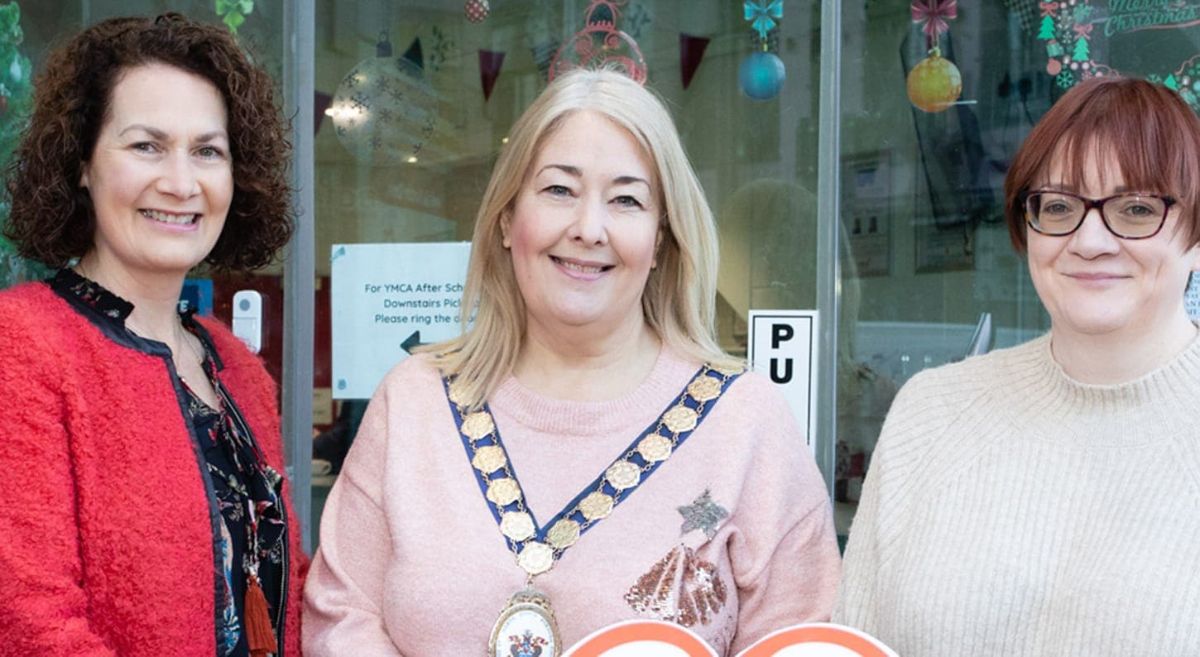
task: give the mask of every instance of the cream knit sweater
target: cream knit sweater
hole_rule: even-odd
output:
[[[1069,378],[1051,358],[1048,335],[1027,344],[918,374],[902,389],[889,413],[868,475],[846,555],[842,593],[833,620],[873,633],[904,657],[985,656],[1200,655],[1200,339],[1165,366],[1133,382],[1112,386],[1083,385]]]

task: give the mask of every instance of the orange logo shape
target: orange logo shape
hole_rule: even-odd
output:
[[[566,652],[564,657],[718,657],[716,652],[696,634],[681,626],[660,621],[636,620],[614,624],[591,634]],[[740,653],[737,657],[897,657],[896,653],[877,640],[862,632],[849,627],[828,623],[808,623],[779,630],[765,637]]]
[[[877,640],[863,632],[845,626],[829,623],[808,623],[787,628],[768,635],[738,655],[738,657],[898,657],[896,653]]]
[[[675,624],[652,620],[636,620],[617,623],[592,633],[567,651],[563,657],[718,657],[717,653],[701,638],[686,628]]]

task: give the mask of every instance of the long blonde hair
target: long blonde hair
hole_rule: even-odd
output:
[[[696,360],[730,368],[743,363],[724,353],[717,344],[714,325],[718,254],[717,236],[713,216],[698,180],[688,160],[671,117],[657,96],[623,75],[612,71],[574,70],[555,79],[515,123],[496,164],[477,215],[468,272],[462,300],[463,335],[429,347],[443,376],[456,376],[455,397],[468,407],[478,407],[514,369],[525,331],[526,310],[515,276],[510,255],[502,243],[501,224],[508,218],[540,147],[570,114],[584,110],[601,114],[633,135],[654,164],[664,210],[663,239],[657,267],[651,270],[641,299],[646,322],[667,345]]]

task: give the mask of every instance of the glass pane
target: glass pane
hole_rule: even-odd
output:
[[[984,344],[996,348],[1022,343],[1048,330],[1049,321],[1032,287],[1023,258],[1013,251],[1003,215],[1003,182],[1009,163],[1028,131],[1070,82],[1079,79],[1095,62],[1081,57],[1063,67],[1063,43],[1078,36],[1071,27],[1060,31],[1052,18],[1048,35],[1038,3],[1022,0],[964,5],[937,41],[941,53],[934,53],[921,24],[913,24],[908,2],[892,1],[846,4],[842,118],[843,333],[840,340],[838,459],[835,493],[839,533],[846,533],[884,415],[898,387],[919,370],[965,358],[984,314],[991,319],[992,339]],[[1094,29],[1092,56],[1098,56],[1104,27]],[[955,71],[961,76],[961,93],[954,94]]]
[[[430,2],[352,3],[318,0],[316,66],[319,120],[316,142],[316,182],[318,275],[315,420],[314,468],[314,491],[313,518],[319,518],[324,496],[350,443],[365,400],[336,400],[331,373],[329,253],[333,244],[441,242],[470,239],[475,215],[496,156],[512,123],[543,89],[550,59],[562,44],[587,26],[587,1],[516,0],[490,3],[490,13],[475,23],[465,13],[462,1]],[[744,355],[747,341],[746,315],[750,309],[815,308],[816,169],[819,32],[817,3],[789,3],[767,37],[767,48],[782,60],[787,79],[778,94],[765,100],[750,99],[739,85],[739,68],[763,46],[737,3],[696,3],[679,0],[648,0],[621,4],[616,26],[634,39],[645,59],[650,86],[666,100],[719,223],[722,254],[719,285],[718,331],[724,349]],[[424,94],[399,98],[387,88],[350,89],[346,80],[352,71],[377,71],[399,66],[420,79]],[[363,112],[391,125],[383,132],[357,134],[350,123]],[[773,79],[770,59],[757,54],[758,93],[769,95]]]

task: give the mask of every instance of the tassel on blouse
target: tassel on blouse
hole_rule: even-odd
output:
[[[245,625],[250,654],[254,657],[266,657],[277,652],[278,648],[275,634],[270,618],[269,608],[266,598],[256,577],[249,577],[244,607]]]

